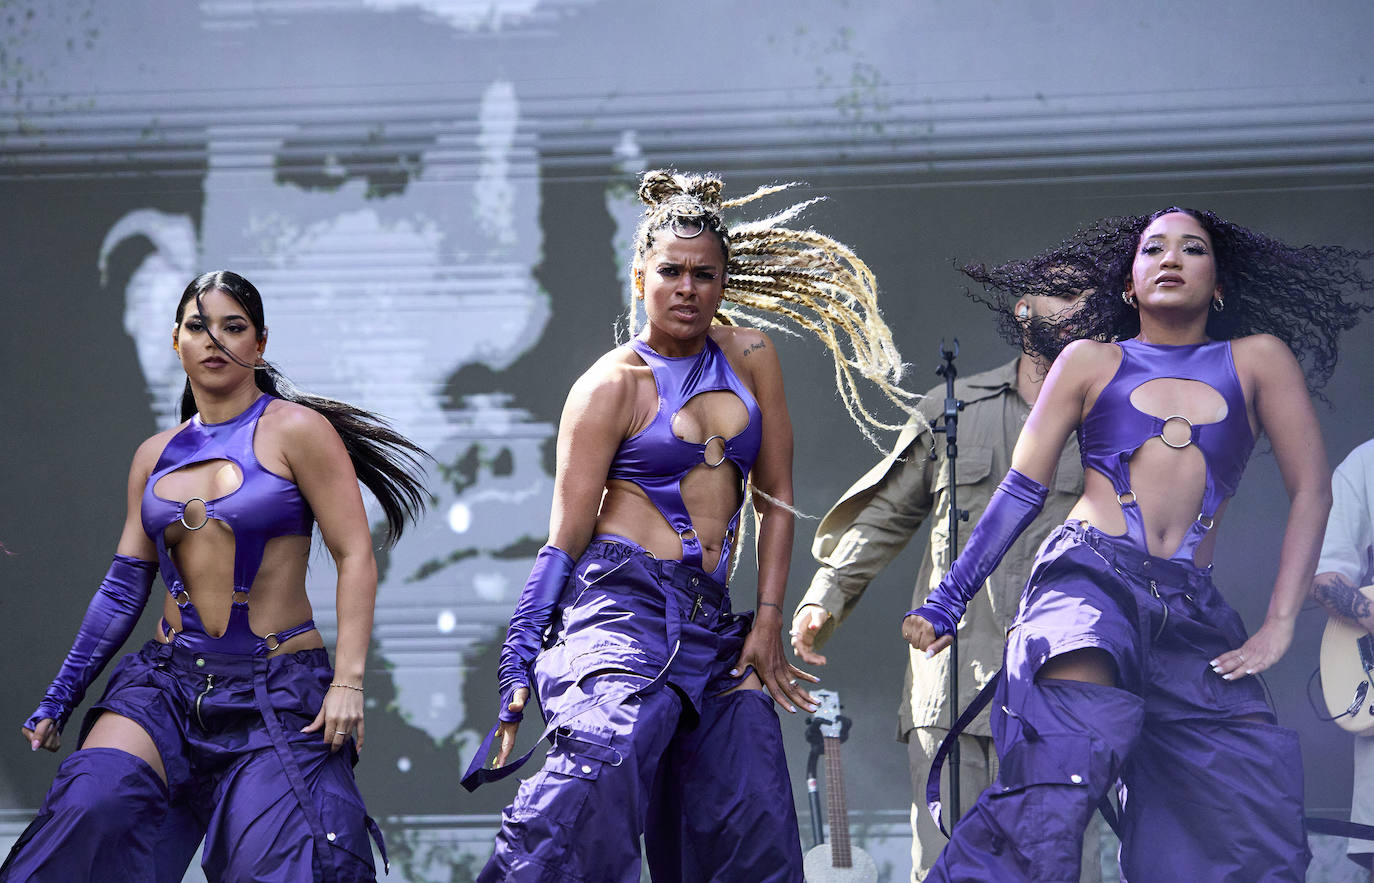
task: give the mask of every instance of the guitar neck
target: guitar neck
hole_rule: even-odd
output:
[[[848,825],[848,815],[843,774],[843,766],[841,754],[841,741],[838,737],[825,736],[824,743],[826,774],[826,798],[833,866],[837,868],[853,868],[853,860]]]

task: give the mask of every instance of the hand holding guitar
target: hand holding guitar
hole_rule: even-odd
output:
[[[1313,597],[1331,614],[1323,635],[1320,653],[1320,671],[1324,700],[1332,720],[1343,729],[1356,734],[1374,733],[1374,636],[1369,629],[1374,626],[1374,585],[1356,589],[1337,573],[1322,573],[1315,579]]]

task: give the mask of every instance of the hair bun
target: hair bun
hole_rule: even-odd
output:
[[[702,202],[705,207],[718,212],[721,205],[721,196],[723,184],[719,178],[704,176],[689,176],[687,192]]]
[[[644,172],[638,191],[638,196],[642,202],[651,207],[658,205],[677,195],[681,195],[684,191],[679,175],[670,170],[661,169]]]
[[[645,172],[638,190],[639,199],[652,209],[672,200],[686,197],[696,200],[709,210],[720,211],[723,182],[718,177],[703,175],[684,175],[668,169],[658,169]]]

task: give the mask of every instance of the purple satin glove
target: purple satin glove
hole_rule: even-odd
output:
[[[513,712],[508,707],[517,689],[530,686],[530,669],[542,645],[544,634],[552,620],[554,610],[575,565],[573,558],[557,546],[545,545],[539,551],[509,624],[506,638],[500,653],[498,665],[498,685],[500,696],[499,721],[517,722],[523,719],[523,711]]]
[[[131,634],[148,600],[157,568],[156,563],[117,554],[89,605],[78,632],[62,666],[35,712],[22,726],[33,731],[44,718],[52,719],[59,733],[91,684]]]
[[[1010,469],[992,496],[983,514],[975,526],[966,545],[951,568],[923,605],[907,613],[921,616],[933,626],[937,637],[953,634],[970,601],[996,567],[1012,544],[1041,511],[1048,494],[1048,488],[1014,469]]]

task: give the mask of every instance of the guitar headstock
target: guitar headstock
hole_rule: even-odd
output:
[[[812,690],[812,695],[817,701],[818,706],[812,717],[819,724],[822,737],[843,738],[843,729],[840,719],[841,708],[837,692],[829,690]]]

